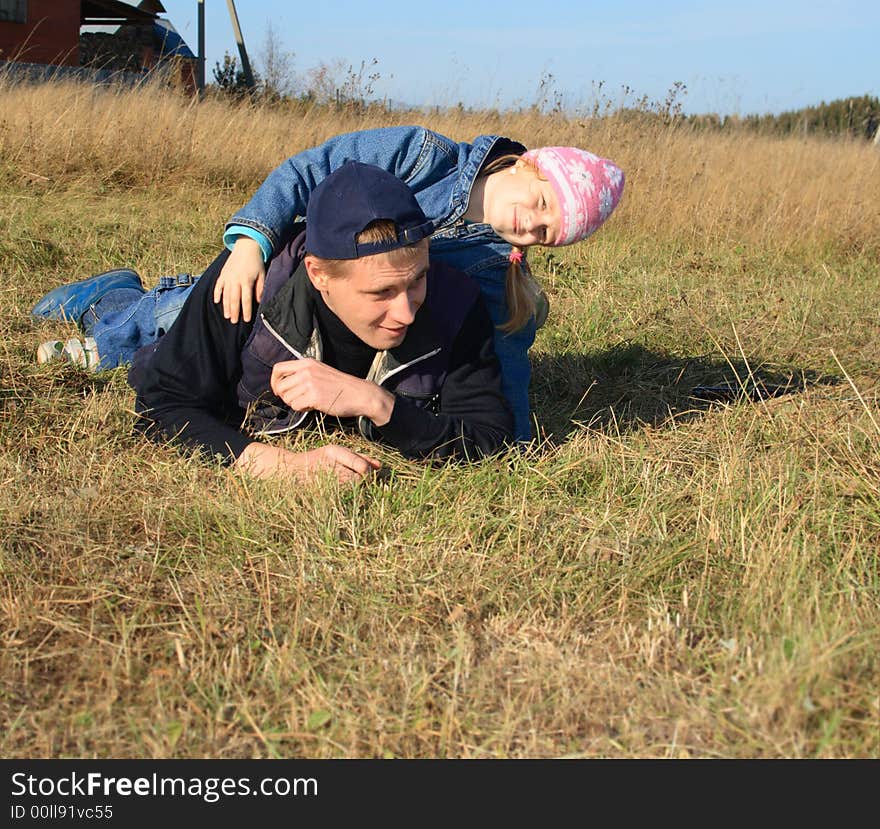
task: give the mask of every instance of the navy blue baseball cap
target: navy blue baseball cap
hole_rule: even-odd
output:
[[[350,160],[322,181],[311,194],[307,206],[305,247],[307,252],[326,259],[353,259],[414,244],[427,237],[433,232],[434,226],[426,217],[408,186],[392,174],[377,167]],[[396,240],[357,244],[357,237],[370,223],[377,220],[390,220],[399,228]]]

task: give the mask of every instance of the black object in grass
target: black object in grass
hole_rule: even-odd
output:
[[[373,476],[376,481],[382,484],[390,484],[393,474],[393,470],[390,466],[383,466],[374,471]]]

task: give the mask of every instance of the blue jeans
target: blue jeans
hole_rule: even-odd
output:
[[[502,390],[510,405],[514,416],[514,436],[517,441],[529,441],[531,437],[529,394],[531,368],[528,352],[536,337],[536,320],[532,317],[523,328],[508,334],[496,327],[507,321],[508,313],[505,285],[510,246],[496,236],[488,224],[459,225],[436,232],[431,240],[430,253],[431,260],[442,260],[467,274],[477,282],[489,314],[495,326],[494,347],[501,368]]]
[[[82,325],[84,332],[95,339],[102,368],[112,368],[131,363],[134,354],[140,347],[154,342],[165,333],[177,317],[197,278],[186,273],[175,276],[161,277],[158,285],[149,291],[142,291],[132,288],[120,288],[108,292],[83,316]]]

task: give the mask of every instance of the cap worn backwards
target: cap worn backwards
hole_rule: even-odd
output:
[[[416,243],[430,235],[435,227],[428,221],[409,187],[394,175],[380,168],[354,161],[349,161],[322,181],[311,194],[307,207],[305,248],[310,254],[327,259],[350,259],[385,252]],[[358,244],[357,237],[372,221],[387,220],[395,223],[398,230],[397,238],[386,241]]]

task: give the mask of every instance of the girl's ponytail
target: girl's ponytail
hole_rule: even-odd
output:
[[[523,261],[525,249],[513,246],[509,258],[509,263],[506,274],[506,281],[505,288],[509,319],[498,328],[505,333],[512,333],[522,328],[535,313],[536,309],[535,297],[529,287],[527,271]]]

